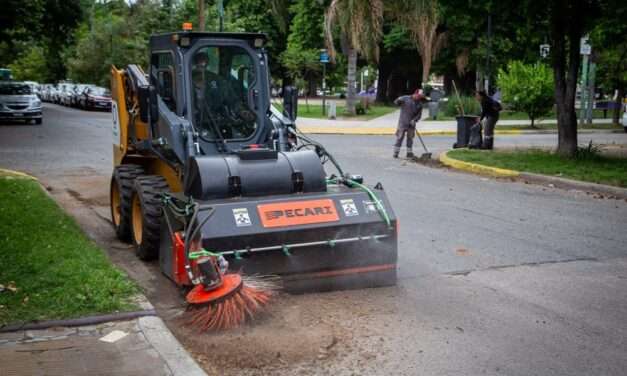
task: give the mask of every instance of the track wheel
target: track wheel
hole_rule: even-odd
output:
[[[131,201],[132,197],[134,180],[145,173],[142,166],[131,164],[117,166],[114,170],[110,187],[110,205],[112,222],[118,238],[123,241],[131,242]]]
[[[160,241],[160,229],[163,212],[162,208],[161,193],[169,191],[169,187],[165,179],[160,176],[141,176],[135,179],[133,193],[131,201],[131,219],[132,236],[133,242],[136,247],[136,255],[142,260],[151,260],[158,257]]]

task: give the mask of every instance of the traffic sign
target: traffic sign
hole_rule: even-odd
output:
[[[321,51],[320,56],[320,62],[323,63],[329,63],[329,57],[328,52],[325,51]]]
[[[588,42],[589,38],[586,36],[582,38],[581,37],[580,46],[580,54],[583,55],[590,55],[591,53],[591,46]]]

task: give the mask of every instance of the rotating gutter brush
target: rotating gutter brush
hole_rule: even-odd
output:
[[[190,249],[201,242],[196,241],[200,228],[204,225],[214,212],[212,207],[201,208],[197,203],[191,202],[186,204],[184,208],[177,206],[174,199],[166,195],[163,200],[166,205],[176,213],[189,219],[183,235],[174,235],[175,240],[183,240],[183,250],[182,265],[186,275],[188,284],[195,286],[186,294],[188,308],[181,318],[186,325],[196,327],[202,332],[216,330],[227,330],[240,326],[245,322],[253,319],[269,302],[276,288],[271,282],[256,277],[244,277],[238,273],[228,273],[229,264],[222,255],[202,249],[191,251]],[[195,225],[200,210],[208,210],[208,215],[201,221]]]
[[[239,273],[225,273],[229,263],[221,256],[203,250],[190,254],[190,260],[195,260],[199,282],[186,296],[186,301],[190,304],[184,318],[187,325],[194,326],[202,331],[231,329],[239,326],[248,320],[252,320],[255,316],[270,300],[272,291],[257,284],[247,278],[247,282]]]

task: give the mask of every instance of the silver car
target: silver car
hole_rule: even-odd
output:
[[[32,91],[31,87],[27,84],[19,82],[0,82],[0,121],[4,122],[9,121],[18,121],[35,122],[35,124],[42,124],[42,108],[41,101]]]

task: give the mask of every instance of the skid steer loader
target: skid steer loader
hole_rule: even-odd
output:
[[[296,129],[297,92],[290,88],[285,90],[282,112],[271,105],[266,35],[254,33],[216,33],[181,31],[150,37],[150,64],[146,72],[134,64],[122,69],[112,67],[113,158],[114,166],[110,189],[111,215],[118,238],[134,243],[137,256],[143,260],[158,259],[162,272],[179,286],[212,288],[216,270],[201,263],[201,255],[218,255],[217,267],[223,272],[227,268],[248,275],[277,275],[287,291],[320,291],[394,285],[396,281],[397,247],[397,220],[381,185],[365,186],[360,176],[346,174],[324,147]]]

